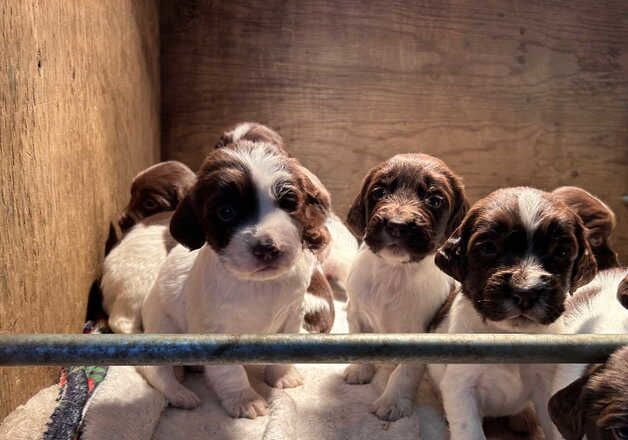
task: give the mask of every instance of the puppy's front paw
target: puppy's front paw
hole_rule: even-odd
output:
[[[395,421],[403,417],[409,416],[414,411],[414,401],[410,399],[397,396],[395,397],[391,397],[384,394],[377,399],[371,406],[371,412],[375,414],[379,419],[387,421]]]
[[[303,385],[304,381],[302,376],[294,366],[290,365],[289,366],[283,365],[268,365],[265,370],[265,382],[272,387],[280,389],[291,388],[297,387]]]
[[[233,418],[245,418],[254,419],[258,416],[263,416],[268,414],[268,409],[267,402],[257,393],[252,389],[247,389],[242,391],[229,395],[222,399],[221,403],[226,412]]]
[[[171,406],[179,408],[187,409],[191,409],[195,408],[199,406],[201,402],[200,398],[193,392],[187,388],[182,385],[177,386],[170,389],[165,390],[164,394]]]
[[[350,364],[345,370],[344,375],[344,379],[346,383],[351,384],[365,384],[370,383],[375,373],[375,369],[374,365],[370,364]]]

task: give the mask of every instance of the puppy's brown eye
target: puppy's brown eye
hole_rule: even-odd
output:
[[[234,207],[233,207],[229,205],[226,205],[219,207],[217,211],[217,215],[220,220],[226,223],[231,221],[235,218],[237,213]]]
[[[481,256],[488,258],[496,257],[497,253],[497,246],[492,242],[485,242],[478,245],[478,250]]]
[[[589,236],[589,241],[590,245],[594,247],[598,247],[602,245],[603,241],[603,238],[599,235],[593,235]]]
[[[553,253],[556,258],[561,259],[567,259],[570,255],[570,250],[568,247],[564,246],[558,246],[554,251]]]
[[[146,199],[142,204],[142,205],[145,209],[150,210],[154,209],[157,207],[157,203],[154,200],[150,199]]]
[[[381,187],[375,187],[371,192],[371,198],[374,200],[379,200],[383,198],[387,195],[388,195],[388,191],[385,188]]]
[[[615,439],[620,440],[628,440],[628,427],[621,427],[619,428],[613,428],[611,431]]]
[[[435,209],[437,209],[441,207],[443,203],[443,197],[442,197],[438,195],[430,195],[426,200],[427,205]]]
[[[287,212],[292,212],[296,210],[298,206],[298,199],[296,194],[292,191],[284,191],[280,196],[278,200],[278,204],[280,208]]]

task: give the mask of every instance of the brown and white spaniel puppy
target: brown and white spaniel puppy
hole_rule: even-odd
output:
[[[110,329],[117,333],[137,333],[142,331],[141,318],[141,305],[155,280],[160,267],[165,260],[168,253],[175,243],[168,230],[171,216],[178,203],[195,182],[196,176],[186,165],[175,161],[165,161],[152,166],[140,172],[133,180],[131,187],[131,198],[119,220],[119,225],[124,235],[106,255],[103,264],[103,273],[100,284],[103,300],[103,308],[109,316],[108,321]]]
[[[461,293],[455,297],[450,312],[437,328],[438,333],[557,333],[563,331],[562,317],[567,297],[594,277],[597,268],[585,235],[586,230],[579,216],[554,195],[528,187],[498,189],[472,206],[462,223],[437,253],[435,261],[438,267],[461,283]],[[546,437],[552,439],[552,424],[546,409],[555,368],[550,365],[434,365],[429,366],[430,374],[440,388],[453,440],[484,439],[482,417],[497,417],[518,414],[532,401]]]
[[[628,439],[628,347],[615,352],[604,365],[562,364],[557,367],[553,385],[553,395],[548,406],[551,417],[557,427],[556,438],[563,437],[568,440],[578,440],[585,436],[589,440],[619,440]],[[593,281],[580,289],[576,293],[567,303],[567,310],[564,317],[567,333],[628,334],[628,303],[623,307],[618,303],[628,288],[628,268],[615,268],[600,272]]]
[[[580,216],[588,230],[588,240],[594,254],[599,271],[619,266],[619,262],[617,254],[613,249],[610,240],[610,236],[616,225],[616,220],[614,212],[601,200],[585,190],[578,187],[568,186],[563,186],[554,190],[553,194],[557,196]]]
[[[335,317],[334,302],[334,295],[340,299],[345,299],[346,293],[346,281],[350,266],[357,252],[357,241],[339,218],[330,210],[329,214],[325,221],[325,227],[320,230],[321,235],[320,239],[328,244],[319,247],[315,253],[318,262],[311,283],[306,294],[304,306],[305,310],[304,327],[310,332],[330,332]],[[255,122],[243,122],[235,125],[224,133],[217,144],[216,149],[243,139],[254,142],[263,142],[275,145],[277,149],[289,156],[283,139],[277,132],[266,126]],[[312,196],[327,200],[331,199],[329,193],[318,177],[305,168],[302,168],[319,193]]]
[[[118,224],[123,233],[127,231],[134,225],[142,219],[164,211],[173,211],[195,182],[196,178],[194,172],[183,163],[176,161],[164,161],[156,164],[142,171],[135,176],[131,185],[131,198],[119,219]]]
[[[321,191],[295,159],[290,158],[273,144],[240,140],[210,152],[197,175],[197,182],[177,208],[170,224],[171,234],[181,244],[173,249],[162,266],[157,279],[141,310],[145,333],[298,333],[302,322],[304,296],[310,282],[315,263],[313,252],[326,244],[321,230],[329,211],[329,200],[320,197]],[[251,386],[243,365],[206,365],[205,374],[226,412],[232,416],[253,418],[267,413],[267,403]],[[149,383],[162,392],[173,406],[191,408],[200,404],[197,395],[178,382],[172,366],[148,366],[138,368]],[[303,383],[300,375],[292,365],[270,365],[265,368],[265,380],[269,385],[279,388],[294,387]]]
[[[434,254],[463,218],[467,208],[467,203],[462,182],[441,160],[425,154],[399,154],[371,169],[363,180],[362,187],[349,212],[347,221],[354,234],[363,241],[348,278],[347,288],[349,300],[347,308],[349,326],[351,333],[388,333],[425,332],[431,319],[447,297],[453,285],[453,280],[435,265]],[[413,412],[416,391],[424,371],[422,364],[403,363],[396,366],[383,393],[373,404],[371,409],[382,420],[396,420]],[[352,364],[346,369],[344,377],[347,384],[369,383],[376,372],[374,364]]]
[[[549,410],[552,417],[564,439],[569,440],[577,440],[585,438],[589,440],[628,440],[628,347],[624,347],[613,354],[605,364],[588,366],[583,375],[565,388],[557,392],[550,401]]]

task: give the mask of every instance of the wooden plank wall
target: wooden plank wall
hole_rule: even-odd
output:
[[[26,2],[15,1],[0,2],[0,250],[0,332],[81,332],[90,284],[98,276],[109,224],[126,202],[131,179],[136,172],[159,159],[159,26],[157,2],[150,0],[83,1],[79,0],[39,0]],[[58,368],[0,368],[0,419],[44,385],[53,384]]]
[[[332,192],[336,210],[344,216],[366,169],[397,152],[422,151],[440,156],[464,177],[473,201],[500,186],[533,185],[547,190],[563,184],[581,185],[605,199],[617,213],[620,225],[614,239],[625,263],[628,259],[628,209],[620,199],[628,190],[628,2],[621,0],[490,1],[484,0],[413,1],[323,0],[300,1],[268,0],[220,2],[162,1],[162,34],[163,146],[166,156],[197,166],[225,127],[240,120],[258,120],[279,129],[297,157],[319,175]]]

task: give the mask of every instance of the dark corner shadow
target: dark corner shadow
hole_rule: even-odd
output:
[[[85,322],[91,321],[95,322],[106,321],[108,317],[102,306],[102,302],[103,298],[101,289],[100,288],[100,276],[92,282],[88,295],[87,307],[85,317]],[[110,222],[108,236],[104,248],[104,256],[106,257],[119,241],[119,235],[113,223]]]

